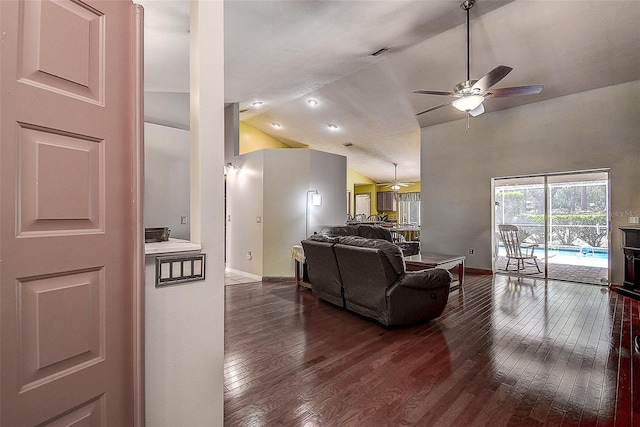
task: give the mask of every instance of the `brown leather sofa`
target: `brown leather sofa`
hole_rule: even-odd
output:
[[[399,247],[390,242],[380,239],[370,239],[357,236],[338,236],[314,235],[302,242],[307,264],[309,280],[313,294],[327,301],[364,316],[372,318],[387,326],[404,325],[438,317],[443,311],[447,302],[452,275],[447,271],[442,269],[433,269],[411,272],[406,271],[403,256]]]
[[[409,242],[393,242],[392,235],[389,229],[381,226],[369,224],[350,224],[350,225],[325,227],[319,234],[322,234],[330,236],[357,236],[374,239],[382,239],[395,244],[400,247],[404,256],[408,256],[420,253],[419,242],[415,241]]]

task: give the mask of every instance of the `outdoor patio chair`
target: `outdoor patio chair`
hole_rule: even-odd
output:
[[[520,242],[517,225],[498,225],[500,236],[506,250],[507,255],[507,264],[504,270],[507,270],[512,259],[516,259],[516,269],[519,274],[520,270],[525,268],[525,262],[528,261],[531,265],[535,265],[539,273],[542,273],[537,262],[537,257],[534,253],[535,248],[539,245],[536,243],[524,243]]]

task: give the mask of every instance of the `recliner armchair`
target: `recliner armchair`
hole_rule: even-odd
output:
[[[342,282],[334,250],[335,238],[322,235],[313,235],[308,239],[301,242],[304,250],[307,267],[308,280],[312,285],[312,290],[313,294],[331,303],[344,307],[344,301],[342,293]]]

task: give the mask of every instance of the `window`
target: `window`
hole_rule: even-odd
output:
[[[398,193],[398,222],[401,224],[410,224],[420,226],[420,192],[412,192],[410,193]]]

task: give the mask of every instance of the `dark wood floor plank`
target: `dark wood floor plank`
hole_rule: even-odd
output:
[[[445,311],[437,320],[401,328],[388,328],[315,298],[309,290],[298,290],[292,282],[232,285],[225,288],[225,426],[441,426],[640,425],[640,357],[633,350],[633,335],[640,333],[640,303],[600,287],[536,279],[468,275],[463,289],[451,291]]]

